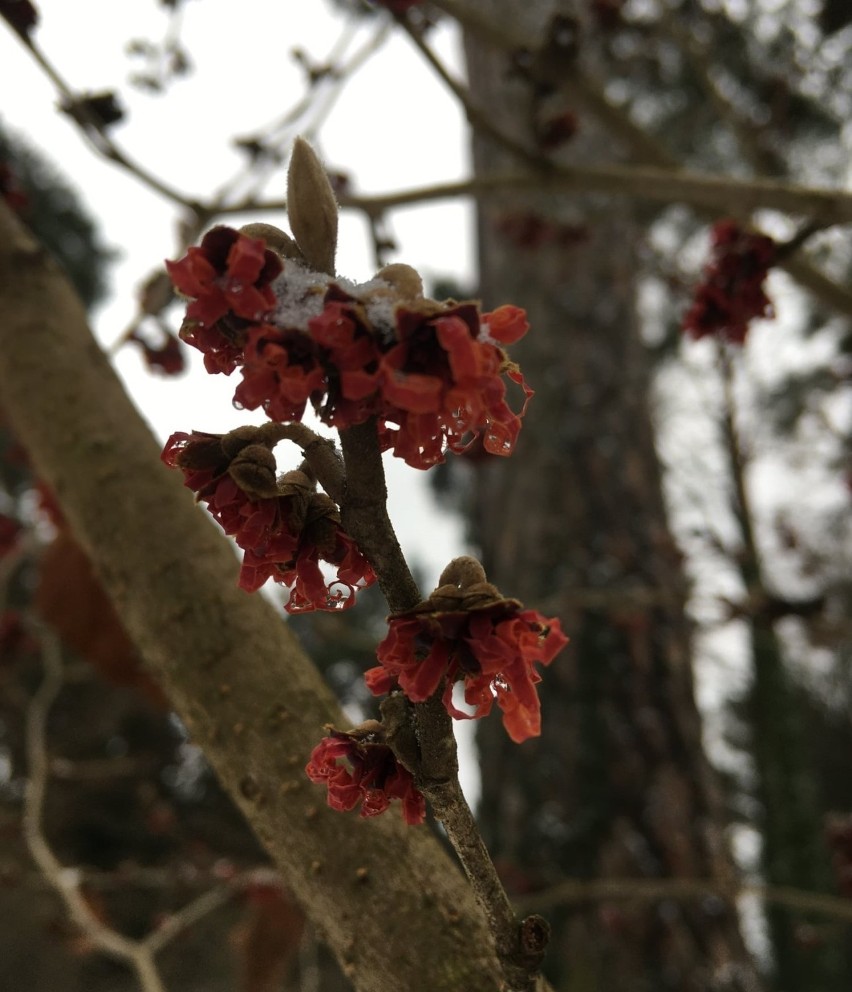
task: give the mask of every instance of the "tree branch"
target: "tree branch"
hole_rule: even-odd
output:
[[[63,685],[63,674],[59,642],[56,636],[39,627],[36,631],[40,644],[43,669],[43,679],[27,710],[25,736],[28,770],[23,806],[22,831],[25,842],[38,869],[61,898],[73,923],[103,952],[128,964],[135,971],[143,992],[166,992],[153,957],[155,950],[142,943],[128,939],[99,920],[86,901],[77,884],[76,873],[66,868],[58,861],[46,839],[42,827],[43,806],[49,773],[49,761],[46,740],[46,727],[48,714]]]
[[[766,902],[809,913],[817,913],[839,920],[852,921],[852,899],[811,892],[791,887],[754,884],[744,884],[733,887],[722,885],[712,880],[679,878],[613,878],[594,880],[568,879],[540,892],[519,898],[518,903],[523,909],[547,912],[561,906],[567,906],[588,901],[648,901],[705,899],[708,895],[727,900],[749,896],[758,898]]]
[[[273,608],[261,596],[249,596],[236,586],[238,566],[228,542],[218,534],[177,477],[159,463],[159,449],[86,327],[84,312],[65,279],[4,204],[0,203],[0,311],[3,315],[0,379],[3,407],[40,474],[57,495],[74,533],[88,552],[132,639],[183,721],[277,865],[287,885],[349,973],[358,992],[458,992],[496,992],[499,972],[486,927],[469,889],[435,838],[390,814],[372,821],[343,815],[325,808],[322,795],[306,780],[303,768],[324,724],[345,722],[330,691]]]
[[[802,186],[769,179],[745,179],[647,166],[621,165],[570,166],[554,165],[545,173],[508,172],[374,196],[340,196],[340,207],[364,210],[369,213],[436,200],[470,196],[478,198],[497,196],[506,191],[541,193],[603,193],[628,196],[664,203],[682,203],[719,212],[747,213],[764,208],[804,216],[823,226],[852,223],[852,192]],[[254,209],[265,210],[281,209],[281,202],[265,202],[255,205]]]

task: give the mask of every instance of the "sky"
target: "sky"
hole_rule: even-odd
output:
[[[128,84],[142,64],[127,51],[130,39],[162,40],[169,19],[157,0],[39,0],[40,24],[34,36],[40,49],[74,91],[116,90],[128,119],[110,133],[126,154],[150,172],[187,194],[206,197],[245,168],[245,157],[230,144],[235,137],[256,133],[294,107],[305,93],[304,75],[290,53],[297,47],[313,62],[324,62],[347,29],[341,13],[326,1],[241,0],[238,16],[233,0],[187,0],[180,37],[192,60],[194,71],[158,95]],[[178,257],[179,209],[91,151],[72,122],[57,111],[57,90],[16,37],[0,23],[0,123],[50,158],[98,221],[104,242],[118,254],[110,272],[110,295],[92,318],[95,334],[105,349],[120,338],[134,314],[137,288],[164,259]],[[391,29],[383,46],[347,83],[319,131],[316,145],[329,169],[349,172],[356,192],[377,193],[459,179],[467,176],[466,129],[457,107],[406,38]],[[205,375],[200,356],[190,348],[191,373],[177,380],[152,377],[134,348],[123,348],[114,364],[143,416],[161,441],[175,430],[227,431],[245,422],[261,422],[262,415],[234,411],[231,400],[236,379]],[[451,558],[469,551],[459,519],[436,505],[423,474],[386,455],[390,514],[407,557],[422,573],[427,593]],[[399,250],[387,260],[411,263],[426,279],[448,276],[471,285],[474,271],[473,211],[467,202],[446,202],[395,211],[388,221]],[[372,241],[362,216],[346,211],[341,216],[337,264],[339,273],[362,282],[374,275]],[[464,790],[473,803],[479,791],[472,753],[473,723],[457,723]],[[460,42],[451,27],[434,30],[431,42],[446,63],[461,73]],[[388,22],[383,16],[359,27],[347,52],[354,52]],[[230,216],[233,225],[260,220],[286,228],[286,215]],[[285,196],[284,166],[269,178],[268,198]]]
[[[235,137],[256,133],[296,104],[305,93],[305,77],[290,53],[298,47],[313,62],[323,62],[346,30],[343,15],[328,2],[280,3],[269,0],[242,0],[237,17],[231,0],[186,0],[180,37],[193,62],[193,73],[174,82],[160,95],[127,84],[143,64],[127,50],[130,39],[161,40],[169,20],[157,0],[79,0],[40,0],[36,42],[63,78],[77,91],[117,90],[128,118],[111,133],[130,158],[183,192],[203,198],[244,169],[246,158],[230,144]],[[118,251],[109,298],[94,317],[94,331],[105,348],[118,339],[134,313],[136,288],[165,257],[177,257],[179,208],[143,187],[133,176],[94,156],[69,118],[57,113],[57,90],[15,36],[0,23],[0,122],[52,158],[99,222],[106,244]],[[463,178],[467,172],[463,122],[455,105],[407,39],[391,29],[381,50],[347,83],[319,133],[318,148],[329,168],[350,173],[357,192],[374,193]],[[253,418],[230,405],[235,380],[204,374],[199,355],[192,353],[192,375],[176,380],[156,379],[143,369],[138,351],[127,347],[117,355],[116,367],[141,411],[161,440],[175,430],[226,431]],[[448,275],[470,284],[473,270],[472,213],[467,203],[449,202],[399,210],[388,219],[399,250],[388,260],[412,263],[425,278]],[[450,558],[466,550],[459,521],[436,507],[420,473],[389,457],[390,511],[404,548],[432,583]],[[360,215],[345,211],[341,218],[337,271],[361,282],[374,274],[368,227]],[[459,45],[453,30],[435,30],[432,42],[447,63],[459,67]],[[374,17],[359,28],[347,52],[353,52],[388,21]],[[227,219],[234,225],[261,220],[287,228],[285,215],[245,214]],[[267,197],[282,198],[286,189],[283,166],[269,178]]]
[[[204,197],[244,167],[245,159],[231,145],[234,137],[256,133],[297,103],[305,92],[304,75],[290,53],[299,47],[312,62],[323,62],[345,31],[342,15],[328,0],[244,0],[238,7],[230,0],[186,0],[181,38],[195,69],[159,95],[128,86],[128,78],[141,67],[126,48],[130,39],[160,40],[167,27],[166,11],[157,0],[38,0],[42,21],[35,38],[58,71],[77,91],[117,89],[128,119],[112,133],[129,155],[182,191]],[[348,82],[319,132],[318,148],[330,169],[350,172],[357,192],[377,193],[463,178],[468,174],[466,126],[456,105],[406,38],[393,29],[381,50]],[[118,339],[133,314],[136,288],[165,257],[176,257],[178,210],[129,175],[93,155],[72,123],[56,111],[56,89],[14,36],[0,24],[0,121],[49,155],[80,192],[102,228],[104,241],[118,251],[109,299],[96,315],[95,332],[106,348]],[[718,402],[710,345],[701,341],[689,349],[671,381],[661,383],[661,448],[664,459],[702,484],[700,501],[670,486],[671,506],[680,536],[711,519],[718,528],[728,499],[724,466],[712,467],[715,427],[706,415]],[[145,371],[137,351],[124,349],[115,363],[137,405],[162,440],[175,430],[227,431],[247,419],[231,407],[233,380],[205,375],[194,352],[192,375],[180,380],[158,380]],[[389,260],[411,263],[427,277],[450,275],[463,284],[474,282],[473,210],[463,202],[434,203],[393,212],[389,225],[400,250]],[[388,457],[390,510],[404,549],[423,570],[429,589],[448,559],[467,550],[459,522],[432,502],[423,475]],[[767,388],[787,370],[822,361],[833,346],[831,327],[803,342],[797,318],[801,300],[782,275],[774,274],[770,289],[781,319],[754,326],[745,358],[751,378]],[[822,459],[803,460],[795,473],[769,456],[752,477],[767,522],[786,507],[795,507],[797,524],[807,510],[817,523],[825,512],[849,501],[840,478],[827,484],[813,475]],[[742,649],[731,629],[699,650],[698,685],[716,751],[721,745],[720,701],[745,674]],[[362,282],[373,274],[368,230],[361,215],[343,212],[337,264],[341,274]],[[692,556],[696,589],[718,608],[719,597],[739,595],[728,565]],[[460,44],[448,25],[432,32],[431,42],[447,64],[461,74]],[[357,30],[350,52],[381,28],[381,17]],[[270,177],[267,195],[281,198],[285,190],[283,168]],[[262,219],[286,228],[286,217],[244,215],[230,218],[234,225]],[[760,426],[762,412],[742,407],[750,426]],[[765,528],[760,538],[771,546],[773,531]]]

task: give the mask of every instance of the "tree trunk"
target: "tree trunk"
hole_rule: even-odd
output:
[[[178,478],[159,463],[157,445],[86,328],[84,312],[64,277],[0,202],[0,312],[3,316],[0,356],[0,402],[40,474],[56,493],[73,531],[95,565],[127,631],[183,721],[277,865],[285,881],[334,952],[358,992],[395,992],[399,990],[497,992],[496,962],[483,921],[458,870],[425,828],[407,828],[395,810],[373,821],[330,811],[320,788],[307,781],[303,768],[327,721],[346,726],[331,693],[271,606],[260,596],[249,596],[236,587],[237,562],[226,540],[216,533]]]
[[[535,394],[514,457],[475,463],[473,528],[491,581],[529,606],[560,616],[573,642],[543,675],[543,736],[518,748],[507,740],[495,720],[480,728],[483,789],[480,813],[486,839],[514,889],[534,908],[536,893],[567,879],[653,878],[706,880],[723,887],[734,885],[720,801],[702,746],[701,721],[694,702],[685,582],[677,549],[668,528],[649,409],[649,372],[634,313],[639,225],[623,200],[509,196],[482,204],[479,216],[481,291],[486,308],[509,302],[525,307],[533,330],[513,352]],[[704,899],[607,902],[593,899],[551,911],[554,935],[546,969],[559,990],[638,992],[754,988],[756,981],[731,900]],[[510,67],[508,57],[467,38],[466,47],[473,100],[499,128],[533,148],[531,124],[539,110],[530,86]],[[543,30],[554,5],[487,0],[481,12],[527,37]],[[574,160],[612,162],[612,143],[584,116],[569,151]],[[481,176],[506,164],[506,153],[482,133],[474,139],[475,169]]]

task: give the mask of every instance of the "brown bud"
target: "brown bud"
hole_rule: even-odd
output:
[[[313,270],[333,275],[337,241],[338,219],[338,208],[332,187],[317,155],[308,143],[298,137],[295,141],[288,173],[288,212],[291,228],[299,248],[307,263]]]
[[[264,240],[267,247],[282,257],[291,259],[301,263],[305,262],[304,257],[297,244],[290,236],[280,229],[267,223],[258,222],[245,225],[239,229],[241,233],[249,237]]]
[[[402,263],[395,263],[383,267],[377,272],[377,277],[391,284],[395,291],[396,296],[401,300],[415,300],[423,297],[423,284],[422,279],[418,272],[412,267]]]
[[[226,456],[231,460],[235,458],[243,449],[249,445],[260,442],[259,429],[249,425],[244,425],[229,432],[222,436],[221,443],[222,449]]]
[[[486,575],[483,567],[479,561],[470,556],[462,556],[452,560],[446,567],[439,578],[439,587],[445,585],[453,585],[463,588],[478,583],[486,581]]]
[[[277,497],[279,493],[276,478],[276,463],[273,453],[261,445],[251,444],[241,450],[230,464],[228,471],[229,475],[248,496],[258,499]]]

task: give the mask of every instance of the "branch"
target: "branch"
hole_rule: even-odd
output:
[[[472,102],[468,89],[452,77],[418,31],[413,28],[404,15],[397,15],[397,21],[426,60],[446,86],[459,102],[471,127],[482,134],[487,136],[519,158],[538,169],[546,168],[549,164],[542,156],[529,149],[494,125],[489,116]]]
[[[143,943],[128,939],[102,923],[92,911],[77,885],[76,873],[64,867],[57,859],[47,841],[42,828],[42,816],[49,769],[49,761],[46,740],[46,724],[49,711],[63,685],[63,672],[58,638],[44,629],[32,625],[40,644],[44,674],[42,682],[31,702],[26,715],[25,739],[28,767],[23,806],[22,833],[33,860],[42,874],[62,899],[73,923],[86,935],[99,950],[130,965],[135,971],[143,992],[166,992],[154,961],[154,951]]]
[[[412,768],[417,786],[429,800],[463,866],[477,902],[489,924],[500,964],[509,989],[519,992],[531,992],[544,987],[539,973],[550,928],[540,916],[518,921],[477,826],[458,779],[457,750],[450,717],[442,704],[443,685],[428,701],[413,705],[399,695],[388,697],[381,706],[387,737],[392,747],[398,731],[403,733],[413,717],[419,761],[418,767]],[[422,599],[398,543],[386,510],[387,493],[375,419],[340,432],[346,471],[346,486],[341,512],[344,527],[370,561],[392,613],[413,609]]]
[[[292,633],[264,597],[247,595],[236,586],[238,566],[230,546],[198,508],[178,478],[159,463],[159,449],[85,325],[85,315],[66,280],[4,204],[0,203],[0,310],[3,314],[0,383],[4,409],[41,475],[57,494],[73,532],[90,556],[128,632],[189,731],[277,865],[287,885],[350,974],[357,992],[397,992],[401,988],[439,992],[496,992],[499,970],[485,924],[469,889],[446,853],[427,831],[406,827],[399,816],[365,820],[328,810],[302,770],[324,724],[346,722],[327,685],[299,648]],[[385,907],[394,906],[392,926]]]
[[[460,181],[417,188],[376,196],[340,196],[340,205],[369,213],[436,200],[470,196],[478,198],[495,197],[506,191],[538,193],[604,193],[629,196],[664,203],[678,202],[719,212],[744,213],[765,209],[803,215],[822,226],[852,223],[852,192],[802,186],[769,179],[745,179],[647,166],[619,165],[572,166],[554,165],[545,173],[506,172]],[[255,209],[281,209],[280,201],[255,204]]]
[[[61,96],[65,105],[75,108],[75,113],[71,116],[89,145],[101,156],[119,166],[160,196],[194,212],[199,210],[199,205],[189,197],[165,183],[129,157],[110,137],[102,121],[89,111],[85,104],[85,97],[75,93],[32,39],[17,36],[54,85]]]
[[[576,62],[562,65],[563,81],[586,108],[592,114],[641,161],[662,169],[677,169],[679,163],[656,139],[636,124],[625,109],[612,102],[600,84],[586,75]],[[465,29],[484,43],[502,50],[511,58],[522,50],[535,51],[540,39],[524,35],[515,24],[506,27],[486,20],[473,5],[455,0],[432,0],[433,4],[458,21]],[[827,276],[811,264],[807,258],[792,257],[783,259],[782,266],[800,285],[811,292],[816,298],[844,314],[852,315],[852,291]],[[830,217],[825,222],[833,223],[837,222]]]
[[[781,905],[804,912],[818,913],[839,920],[852,921],[852,899],[810,892],[792,887],[745,884],[732,887],[701,879],[663,879],[615,878],[589,881],[570,879],[535,894],[519,898],[516,903],[528,911],[551,911],[560,906],[568,906],[583,902],[608,900],[631,901],[681,900],[704,899],[709,895],[728,900],[747,896],[759,898],[765,902]]]

